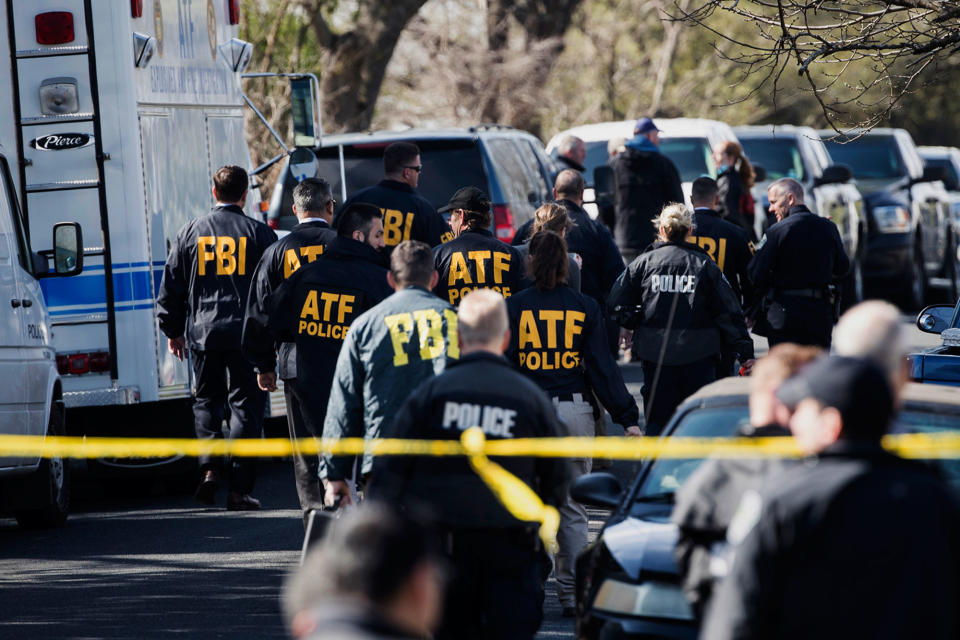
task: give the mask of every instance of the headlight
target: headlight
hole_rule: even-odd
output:
[[[693,614],[688,602],[679,586],[658,582],[646,582],[639,584],[631,584],[607,578],[601,586],[594,601],[594,606],[596,610],[622,614],[680,620],[693,620]]]
[[[886,233],[896,233],[909,231],[911,219],[910,213],[906,208],[898,206],[879,206],[872,209],[874,221],[876,222],[878,232]]]

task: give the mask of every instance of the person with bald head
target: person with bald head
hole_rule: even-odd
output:
[[[767,230],[765,241],[747,266],[748,275],[755,288],[757,297],[764,300],[757,314],[753,329],[755,333],[766,336],[771,347],[784,341],[830,348],[834,320],[834,311],[838,294],[836,285],[849,271],[850,263],[837,228],[833,222],[810,211],[805,204],[802,184],[791,178],[783,178],[772,183],[768,188],[770,207],[778,221]]]
[[[533,638],[542,619],[543,590],[541,580],[544,559],[536,526],[513,517],[463,458],[421,458],[414,456],[388,456],[375,459],[368,497],[403,505],[425,504],[435,514],[453,572],[446,597],[447,607],[436,639]],[[479,426],[488,440],[566,436],[550,397],[533,381],[514,369],[503,355],[509,344],[511,334],[504,297],[490,289],[479,289],[464,296],[457,311],[460,360],[448,364],[446,370],[415,389],[383,436],[391,438],[459,441],[464,430]],[[544,502],[557,507],[565,502],[569,464],[563,459],[510,457],[497,462],[536,492]]]

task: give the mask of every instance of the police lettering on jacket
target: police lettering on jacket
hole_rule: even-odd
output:
[[[504,438],[512,438],[517,415],[517,411],[500,407],[468,403],[447,401],[444,405],[442,427],[446,429],[455,429],[463,431],[475,426],[479,427],[486,435]]]
[[[650,277],[651,293],[693,293],[696,286],[696,276],[685,274],[671,274],[659,275],[655,274]]]
[[[580,351],[575,349],[574,338],[582,334],[586,316],[584,312],[572,310],[524,309],[520,314],[517,358],[522,369],[537,370],[576,369],[580,363]],[[562,349],[559,347],[562,334]]]
[[[297,332],[299,336],[305,335],[342,341],[346,336],[351,321],[357,314],[354,308],[357,296],[344,293],[338,293],[315,289],[311,289],[307,294],[300,310]]]

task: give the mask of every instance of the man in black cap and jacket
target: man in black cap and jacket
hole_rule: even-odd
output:
[[[433,293],[456,307],[470,291],[489,287],[506,298],[521,290],[524,280],[525,266],[518,252],[512,247],[495,238],[489,230],[492,219],[490,198],[476,187],[469,186],[458,190],[439,212],[450,212],[450,225],[455,239],[434,248],[435,266],[440,278]]]
[[[303,264],[309,264],[316,260],[337,235],[330,225],[333,213],[334,203],[329,184],[321,178],[307,178],[297,185],[293,193],[293,211],[299,222],[287,235],[269,248],[258,263],[254,276],[243,333],[244,352],[252,362],[257,358],[246,345],[250,344],[255,351],[273,338],[266,326],[259,321],[268,316],[267,302],[271,294]],[[295,442],[299,439],[320,435],[308,431],[304,422],[299,398],[311,391],[297,388],[296,349],[294,342],[288,341],[277,344],[279,364],[275,368],[273,360],[265,359],[256,368],[260,388],[269,391],[276,389],[276,378],[283,379],[289,437]],[[318,510],[323,508],[323,493],[318,475],[319,459],[315,456],[305,456],[295,448],[293,459],[298,497],[305,516],[311,509]]]
[[[710,606],[700,637],[708,640],[766,638],[794,639],[901,638],[948,639],[960,636],[960,511],[955,494],[929,468],[886,452],[880,444],[894,413],[894,397],[883,372],[866,359],[831,356],[814,363],[778,389],[777,396],[794,410],[789,425],[801,449],[813,457],[778,476],[764,491],[746,494],[730,525],[728,537],[735,547],[731,573],[720,586]]]
[[[198,439],[221,438],[225,406],[230,405],[230,439],[260,437],[266,394],[258,388],[253,368],[241,353],[241,333],[245,307],[255,267],[263,254],[277,239],[271,228],[243,214],[248,184],[247,171],[235,166],[223,166],[214,176],[213,194],[217,203],[211,213],[187,223],[179,232],[167,259],[158,295],[159,327],[168,339],[168,349],[180,360],[190,348],[196,386],[193,409]],[[227,508],[233,510],[257,510],[261,504],[250,495],[256,480],[251,458],[232,458],[229,466]],[[213,505],[221,479],[223,460],[210,456],[200,456],[202,478],[195,495],[199,503]]]

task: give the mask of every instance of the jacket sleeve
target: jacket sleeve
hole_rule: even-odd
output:
[[[608,229],[601,224],[597,223],[597,230],[600,241],[602,256],[601,280],[600,285],[604,294],[609,293],[612,287],[625,269],[623,259],[612,235]]]
[[[666,203],[677,203],[686,204],[681,181],[679,174],[674,163],[664,156],[666,169],[665,168],[666,178]]]
[[[757,297],[754,286],[750,279],[747,268],[754,253],[753,246],[746,233],[744,232],[737,234],[741,239],[738,251],[739,256],[737,261],[736,274],[738,279],[743,300],[742,308],[746,311],[754,305]]]
[[[407,479],[413,471],[416,461],[413,456],[382,456],[374,459],[372,474],[368,491],[370,497],[382,500],[398,500],[403,496]],[[428,380],[413,391],[396,416],[380,436],[384,438],[410,439],[416,437],[418,424],[431,418],[430,407],[433,395],[432,380]]]
[[[774,265],[778,242],[778,237],[776,233],[772,234],[768,232],[766,236],[766,240],[750,261],[747,267],[748,276],[755,289],[755,295],[759,297],[765,295],[768,290],[772,288],[772,281],[771,276]]]
[[[623,271],[615,282],[610,292],[607,302],[608,311],[612,313],[617,306],[632,306],[641,304],[642,300],[642,293],[639,288],[639,284],[641,281],[642,263],[636,261]]]
[[[511,245],[516,246],[522,245],[529,239],[531,229],[532,231],[533,220],[531,219],[519,227],[511,242]]]
[[[185,229],[179,233],[167,259],[160,285],[158,297],[158,316],[160,329],[167,337],[172,339],[184,336],[188,311],[189,277],[188,271],[191,266],[184,243],[187,234]]]
[[[339,353],[323,428],[323,439],[338,439],[364,436],[364,400],[363,396],[365,373],[356,336],[356,330],[352,327]],[[324,455],[324,461],[327,479],[341,480],[349,476],[356,456],[334,456]]]
[[[431,247],[435,247],[443,243],[450,237],[445,234],[450,234],[450,230],[449,226],[443,218],[433,207],[424,203],[420,206],[417,218],[422,227],[423,236]]]
[[[581,290],[581,269],[575,258],[571,254],[568,261],[568,273],[567,284],[575,291],[579,293]]]
[[[716,264],[710,260],[704,263],[706,274],[711,282],[710,294],[711,298],[711,314],[723,335],[724,342],[737,352],[742,360],[753,359],[754,355],[753,341],[746,326],[742,308],[733,290]]]
[[[837,227],[831,223],[830,228],[832,234],[835,247],[835,251],[833,275],[837,279],[841,278],[847,275],[851,268],[851,263],[845,249]]]
[[[606,330],[599,310],[594,310],[586,328],[586,344],[584,350],[584,364],[588,381],[604,407],[609,411],[614,422],[625,428],[639,424],[639,410],[636,401],[627,389],[619,367],[612,357],[607,341]]]
[[[268,251],[259,261],[254,271],[243,322],[241,346],[242,353],[247,360],[252,363],[258,373],[266,373],[276,371],[276,358],[275,354],[276,336],[268,327],[269,315],[267,306],[273,287],[269,276],[271,255]]]

